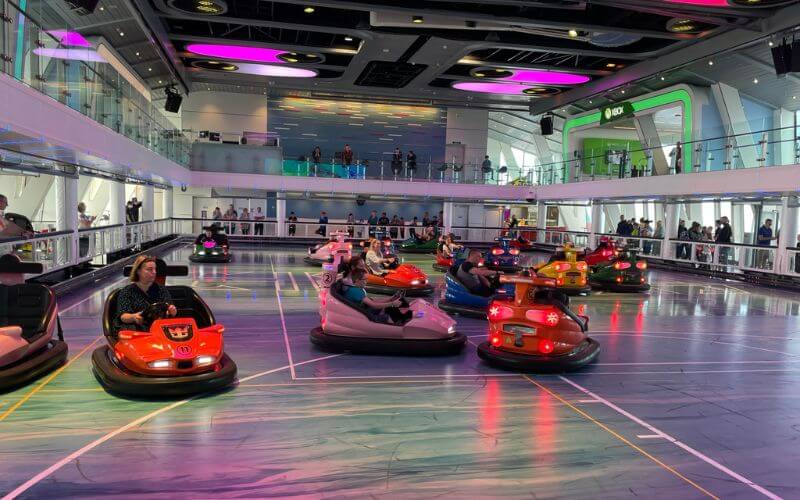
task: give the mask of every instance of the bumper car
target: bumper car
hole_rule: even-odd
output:
[[[469,252],[469,248],[463,247],[452,257],[446,257],[444,254],[437,250],[436,259],[435,263],[432,265],[433,269],[445,273],[452,267],[460,265],[466,258]],[[484,266],[484,260],[482,259],[478,266]]]
[[[43,272],[42,263],[23,263],[16,255],[10,254],[0,257],[0,393],[20,387],[61,366],[66,360],[68,352],[67,344],[64,342],[59,320],[56,299],[51,289],[39,284],[28,284],[24,282],[24,274],[38,274]]]
[[[485,258],[486,268],[493,270],[497,270],[506,273],[514,273],[518,272],[522,269],[519,263],[519,258],[520,252],[519,248],[512,247],[511,242],[515,239],[506,237],[500,237],[495,240],[496,244],[489,249]]]
[[[345,249],[352,252],[352,243],[346,242],[345,238],[349,235],[345,232],[340,231],[332,234],[330,240],[324,243],[318,244],[308,249],[308,255],[303,259],[306,264],[317,266],[321,266],[327,263],[332,263],[335,255],[339,249]]]
[[[344,286],[341,281],[336,281],[331,287],[320,292],[320,307],[321,325],[310,332],[311,342],[326,350],[335,351],[347,351],[359,353],[413,355],[439,355],[454,354],[460,351],[466,343],[466,338],[463,334],[456,332],[456,323],[449,316],[431,304],[421,299],[411,300],[408,306],[412,313],[412,319],[401,325],[390,324],[374,320],[369,308],[349,300],[344,296]]]
[[[554,289],[555,283],[552,279],[521,276],[502,276],[501,281],[515,285],[514,300],[494,300],[489,307],[489,339],[478,346],[478,355],[489,364],[509,370],[528,372],[561,372],[575,370],[593,361],[599,353],[599,344],[587,335],[588,318],[574,313],[568,308],[568,297]]]
[[[435,236],[429,240],[423,240],[415,236],[413,236],[401,242],[399,251],[402,253],[435,253],[438,245],[438,236]]]
[[[597,248],[591,251],[587,251],[583,257],[584,260],[590,268],[593,268],[600,265],[606,265],[614,261],[618,257],[620,250],[613,241],[607,237],[602,237]]]
[[[433,287],[430,283],[428,277],[418,267],[408,264],[401,264],[396,267],[387,270],[386,274],[380,275],[374,274],[370,272],[367,277],[367,281],[366,290],[371,293],[391,295],[399,291],[403,291],[408,296],[419,296],[428,295],[433,292]]]
[[[236,364],[224,351],[223,337],[224,327],[217,323],[209,307],[190,286],[166,286],[178,311],[175,317],[165,318],[168,305],[164,303],[152,304],[143,314],[146,323],[150,322],[149,331],[123,330],[115,331],[113,324],[116,314],[119,289],[112,292],[106,300],[103,315],[103,329],[108,345],[96,349],[92,356],[94,374],[103,387],[111,393],[130,397],[147,398],[179,397],[221,390],[234,383],[237,372]],[[168,266],[159,258],[157,265],[157,280],[163,283],[166,276],[187,276],[187,266]],[[131,271],[126,267],[126,275]]]
[[[443,291],[438,305],[440,309],[451,314],[457,314],[465,316],[486,319],[489,302],[498,297],[513,296],[514,291],[513,286],[505,286],[501,285],[494,296],[483,296],[472,293],[456,276],[457,268],[455,265],[449,270],[445,276],[445,287]]]
[[[550,278],[554,280],[556,288],[569,295],[589,294],[592,288],[588,283],[587,271],[588,267],[587,263],[582,260],[578,260],[579,252],[572,245],[567,244],[562,248],[557,250],[550,258],[548,262],[538,265],[533,268],[538,276],[544,278]]]
[[[523,252],[535,251],[532,241],[526,238],[521,235],[514,237],[506,236],[513,239],[509,243],[510,247],[518,249]]]
[[[615,292],[644,292],[650,289],[646,273],[647,265],[646,261],[638,259],[636,251],[629,249],[620,251],[615,261],[593,267],[588,277],[591,288]]]
[[[190,262],[201,263],[227,263],[231,261],[227,236],[220,234],[215,234],[212,240],[205,240],[196,244],[192,254],[189,258]]]

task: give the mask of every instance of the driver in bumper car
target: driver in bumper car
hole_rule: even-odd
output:
[[[195,241],[195,245],[201,245],[208,241],[212,242],[217,245],[217,238],[214,230],[214,226],[204,227],[204,232],[197,237]]]
[[[381,241],[374,238],[371,242],[370,247],[366,255],[366,263],[370,271],[378,276],[382,276],[388,273],[387,269],[397,268],[396,258],[392,257],[386,258],[381,255]]]
[[[463,247],[455,243],[453,234],[449,232],[444,238],[444,242],[441,249],[444,256],[448,258],[453,258],[457,251],[461,250]]]
[[[365,290],[367,272],[358,268],[353,268],[350,273],[350,278],[353,284],[346,287],[345,296],[351,301],[365,305],[370,310],[370,314],[377,321],[399,325],[403,324],[411,319],[413,314],[409,309],[403,310],[400,308],[405,305],[403,300],[399,294],[382,300],[368,297]]]
[[[156,261],[155,256],[138,256],[133,265],[130,278],[131,283],[122,289],[117,296],[117,310],[115,320],[115,331],[126,330],[148,331],[150,325],[146,323],[143,313],[151,304],[161,302],[170,303],[167,312],[167,317],[176,317],[177,309],[171,302],[170,292],[163,286],[155,282],[157,274]]]
[[[474,294],[486,297],[493,295],[500,285],[499,280],[499,272],[491,271],[487,269],[478,267],[482,256],[480,250],[469,250],[468,256],[464,262],[459,265],[456,276],[461,283],[465,285],[470,292]]]

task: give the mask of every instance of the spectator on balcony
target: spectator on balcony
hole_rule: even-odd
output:
[[[402,170],[403,155],[401,150],[399,148],[395,148],[392,156],[391,165],[391,169],[394,176],[396,176],[400,174]]]
[[[315,147],[312,152],[311,158],[314,165],[317,166],[322,162],[322,155],[321,150],[319,146],[315,146]]]
[[[222,220],[223,216],[220,207],[215,207],[214,212],[213,210],[212,218],[214,221],[218,221]],[[222,227],[220,222],[214,222],[212,225],[219,229]]]
[[[328,217],[326,211],[321,211],[320,216],[318,221],[320,225],[316,233],[324,237],[327,235],[327,231]]]
[[[626,236],[627,234],[627,220],[624,215],[625,214],[621,214],[620,219],[617,225],[616,232],[617,235],[622,236]]]
[[[653,231],[651,225],[652,221],[642,218],[640,222],[639,233],[639,237],[644,238],[648,238],[652,237]],[[649,255],[652,251],[652,242],[648,240],[643,240],[642,245],[643,253]]]
[[[493,178],[493,174],[492,163],[488,155],[485,155],[484,159],[481,165],[481,170],[484,176],[484,181],[486,178],[487,174],[491,175],[492,180]]]
[[[719,223],[714,238],[715,242],[720,245],[732,244],[732,228],[726,215],[719,218]],[[730,247],[720,247],[719,258],[720,263],[727,265],[729,259],[730,251]]]
[[[375,237],[375,233],[376,227],[378,223],[378,218],[376,210],[372,210],[367,220],[368,226],[368,237],[372,238]]]
[[[18,225],[5,219],[5,210],[8,205],[8,200],[6,196],[0,193],[0,238],[4,238],[29,237],[33,235],[33,233],[24,229]]]
[[[678,226],[677,233],[677,237],[679,240],[686,241],[690,239],[688,231],[685,225],[685,221],[681,219]],[[677,253],[676,258],[681,259],[688,259],[691,245],[685,244],[679,244],[677,247]]]
[[[265,215],[263,214],[261,206],[257,206],[256,210],[253,214],[253,220],[256,222],[254,226],[254,235],[264,235],[264,226],[263,222],[265,219]]]
[[[295,236],[296,232],[296,224],[298,220],[298,219],[294,211],[291,211],[289,216],[287,219],[289,223],[288,228],[288,235],[291,236]]]
[[[142,202],[137,201],[139,200],[135,196],[126,203],[126,221],[130,223],[134,223],[139,221],[140,208],[142,207]]]
[[[519,221],[516,216],[517,215],[512,215],[511,219],[508,220],[508,236],[511,237],[516,238],[517,234],[517,229],[519,225]]]
[[[390,221],[388,217],[386,212],[382,212],[381,217],[378,219],[379,229],[385,234],[387,230],[387,226],[389,225]]]
[[[246,236],[249,235],[250,229],[250,224],[249,222],[251,218],[249,211],[246,207],[244,207],[239,217],[239,221],[246,221],[242,223],[241,222],[240,226],[242,234]]]
[[[443,227],[444,225],[444,223],[443,210],[440,210],[439,213],[438,217],[439,223],[439,227]]]
[[[345,144],[344,149],[343,153],[342,151],[342,156],[343,164],[347,166],[351,165],[353,161],[354,154],[349,144]]]
[[[664,229],[662,221],[658,220],[656,223],[655,228],[653,234],[653,238],[663,240],[664,236]],[[660,255],[661,245],[661,241],[655,241],[652,246],[652,250],[654,255]]]
[[[422,218],[422,226],[426,227],[430,225],[430,219],[428,211],[425,211]]]
[[[794,272],[800,274],[800,234],[798,234],[796,238],[797,240],[796,247],[798,251],[793,253],[794,263]]]
[[[235,209],[233,204],[230,204],[225,214],[223,215],[223,219],[229,221],[238,219],[238,214]],[[231,223],[226,223],[226,233],[230,235],[235,234],[236,225]]]
[[[416,170],[417,164],[417,156],[413,150],[409,150],[409,151],[406,157],[406,164],[407,168],[412,174]]]
[[[405,239],[405,227],[406,223],[403,217],[401,217],[403,216],[399,217],[399,224],[398,222],[399,230],[399,236],[401,239]]]
[[[415,228],[419,226],[419,222],[417,217],[415,216],[411,222],[410,224],[409,231],[409,236],[413,238],[417,238],[416,232]]]
[[[398,226],[400,226],[400,220],[396,214],[392,217],[392,218],[390,222],[390,238],[395,240],[398,236]]]
[[[78,229],[87,229],[91,228],[93,224],[97,217],[86,214],[86,206],[84,202],[80,202],[77,206],[78,216]]]
[[[772,219],[767,218],[764,223],[758,230],[756,244],[759,246],[770,246],[771,241],[775,240],[778,238],[773,236],[772,223]],[[763,269],[767,267],[770,251],[768,250],[756,250],[756,256],[757,262],[756,267]]]

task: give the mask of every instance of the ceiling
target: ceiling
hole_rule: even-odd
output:
[[[602,82],[618,86],[619,75],[700,43],[737,31],[757,31],[777,10],[763,4],[796,3],[774,0],[676,0],[319,0],[274,2],[261,0],[101,0],[99,9],[87,16],[67,14],[69,23],[85,36],[103,35],[150,86],[157,89],[173,82],[185,91],[214,89],[253,93],[371,99],[381,102],[425,103],[526,111],[530,102],[566,94],[573,89]],[[199,45],[221,45],[273,50],[279,57],[267,65],[282,65],[279,75],[291,68],[306,70],[308,78],[270,76],[275,72],[240,51],[211,56],[191,51]],[[452,86],[466,84],[505,93],[495,94],[460,90]],[[587,81],[566,83],[550,77],[566,72]],[[693,72],[687,77],[705,80]]]

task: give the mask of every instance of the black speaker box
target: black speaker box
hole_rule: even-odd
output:
[[[172,92],[167,92],[166,99],[164,107],[165,110],[172,113],[176,113],[179,111],[182,101],[182,97],[180,94]]]
[[[553,134],[553,116],[543,116],[540,120],[541,135],[546,136]]]

